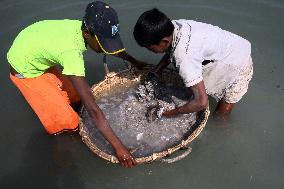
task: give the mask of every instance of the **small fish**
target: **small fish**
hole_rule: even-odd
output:
[[[146,116],[148,122],[150,123],[158,119],[158,115],[159,105],[158,103],[155,105],[151,106],[147,109]]]

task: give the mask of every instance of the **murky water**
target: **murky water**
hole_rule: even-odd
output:
[[[173,109],[175,106],[174,102],[166,102],[163,98],[158,99],[158,97],[163,97],[166,95],[159,96],[156,91],[156,97],[144,98],[138,98],[137,92],[138,84],[137,82],[130,87],[126,84],[123,86],[118,86],[100,96],[97,97],[97,102],[99,106],[104,113],[112,128],[115,133],[128,148],[133,150],[133,154],[136,158],[149,156],[155,153],[161,152],[176,145],[180,144],[182,140],[187,139],[194,130],[199,126],[199,122],[196,122],[196,119],[203,120],[204,116],[202,118],[195,113],[180,115],[169,118],[163,117],[159,119],[153,116],[152,120],[146,117],[147,111],[148,109],[158,104],[166,109]],[[115,155],[115,152],[109,143],[103,138],[99,131],[94,125],[87,112],[84,108],[81,115],[83,121],[85,130],[88,132],[93,144],[108,154]],[[184,104],[189,100],[189,95],[186,95],[184,87],[178,87],[170,85],[163,85],[159,88],[166,94],[174,98],[177,103]],[[149,97],[149,93],[145,92],[145,97]],[[175,96],[183,96],[183,100]],[[139,85],[140,87],[145,85]]]
[[[161,188],[165,189],[172,188],[284,188],[284,151],[283,144],[284,126],[283,122],[284,100],[284,28],[283,24],[284,10],[284,2],[280,0],[245,0],[236,1],[228,0],[189,0],[171,1],[167,0],[159,1],[127,1],[123,0],[107,1],[116,8],[120,17],[122,30],[122,37],[126,46],[131,54],[150,63],[156,63],[160,57],[138,47],[132,36],[133,27],[139,15],[144,11],[153,7],[157,7],[164,11],[173,19],[182,18],[187,18],[214,24],[247,38],[252,44],[252,55],[254,63],[254,76],[247,95],[236,106],[228,124],[224,125],[216,120],[210,119],[204,131],[192,144],[193,151],[187,158],[174,164],[166,164],[156,163],[139,166],[133,169],[122,169],[119,165],[108,164],[103,160],[92,154],[90,150],[82,143],[78,135],[62,135],[55,137],[46,135],[39,121],[19,92],[12,84],[8,77],[8,66],[6,62],[6,54],[17,33],[26,26],[36,21],[46,19],[61,19],[65,18],[78,19],[82,17],[87,1],[64,0],[60,1],[50,0],[43,1],[27,0],[20,1],[10,0],[1,0],[0,34],[1,72],[0,76],[1,92],[1,120],[0,149],[1,159],[0,180],[0,188]],[[85,56],[88,82],[91,84],[103,79],[102,56],[89,51]],[[123,62],[111,57],[110,62],[111,70],[123,69]],[[211,99],[211,107],[214,108],[215,104]]]

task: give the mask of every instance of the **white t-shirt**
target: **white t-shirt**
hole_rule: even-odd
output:
[[[175,64],[179,71],[179,73],[183,79],[187,88],[195,85],[203,80],[205,84],[206,92],[217,100],[220,100],[223,96],[226,89],[237,79],[242,68],[249,63],[251,51],[251,45],[247,40],[213,25],[203,23],[190,20],[173,20],[172,22],[175,28],[173,35],[173,39],[171,53],[171,61]],[[214,61],[204,66],[201,63],[205,60]]]

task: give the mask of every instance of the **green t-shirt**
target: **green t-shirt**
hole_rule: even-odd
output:
[[[35,23],[21,31],[13,43],[7,55],[8,61],[15,70],[27,78],[33,78],[41,75],[48,69],[53,66],[58,64],[63,67],[62,73],[66,75],[85,76],[85,70],[83,56],[83,52],[86,51],[85,43],[82,35],[81,26],[82,22],[78,20],[46,20]]]

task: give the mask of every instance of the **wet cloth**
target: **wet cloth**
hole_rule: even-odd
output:
[[[26,78],[32,78],[37,77],[46,72],[46,70],[53,66],[58,64],[63,67],[63,74],[68,75],[85,76],[85,70],[83,56],[83,52],[86,51],[85,43],[83,38],[81,28],[82,22],[78,20],[47,20],[34,23],[21,31],[14,41],[7,55],[8,61],[15,70]]]
[[[253,72],[253,63],[251,58],[250,57],[249,64],[242,69],[239,75],[233,84],[229,86],[225,89],[223,99],[228,103],[235,103],[239,101],[246,92],[247,92],[249,83],[252,78]]]
[[[240,100],[246,91],[246,87],[242,89],[238,87],[234,87],[234,91],[232,94],[232,85],[236,86],[236,83],[241,81],[240,77],[243,77],[243,70],[252,70],[251,51],[251,44],[245,39],[239,36],[212,25],[190,20],[172,20],[175,27],[173,35],[172,49],[170,53],[171,55],[171,61],[175,64],[179,71],[179,73],[183,79],[186,86],[190,87],[195,85],[203,80],[204,82],[207,94],[213,96],[218,101],[225,97],[228,99],[227,103],[234,103]],[[246,79],[247,83],[245,84],[247,87],[253,72],[248,72]],[[209,61],[211,62],[203,66],[202,61]],[[235,97],[230,97],[230,95],[234,94]],[[227,91],[230,87],[231,91]],[[240,83],[244,84],[243,81]]]
[[[10,74],[10,78],[17,87],[21,92],[34,111],[38,116],[46,131],[50,134],[56,134],[66,130],[75,130],[78,126],[79,120],[79,116],[73,109],[70,105],[72,103],[78,103],[80,99],[71,82],[66,76],[62,75],[60,70],[55,67],[53,67],[45,73],[40,76],[33,78],[24,78],[22,79]]]

